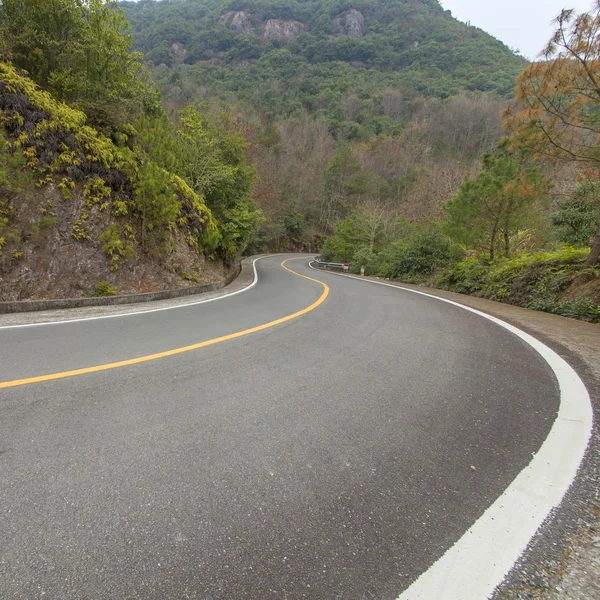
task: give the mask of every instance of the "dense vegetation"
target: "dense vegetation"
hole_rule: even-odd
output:
[[[375,131],[392,127],[381,106],[381,91],[391,87],[412,90],[426,96],[445,98],[465,91],[490,92],[506,97],[513,93],[514,79],[525,63],[500,42],[480,30],[457,21],[434,0],[409,1],[405,0],[364,0],[252,1],[208,0],[183,2],[165,0],[158,2],[121,3],[133,27],[135,45],[156,65],[166,65],[174,70],[164,72],[161,82],[176,84],[185,81],[208,89],[210,94],[245,102],[260,109],[269,117],[293,115],[302,110],[325,115],[336,128],[347,121],[365,129]],[[360,119],[346,119],[342,100],[350,91],[364,102]],[[270,19],[298,23],[297,31],[283,33],[273,39],[263,28]],[[220,18],[232,11],[243,14],[245,19],[238,23]],[[361,13],[350,29],[343,26],[350,11]]]
[[[125,18],[115,2],[64,0],[37,1],[5,0],[0,7],[1,58],[0,67],[0,255],[3,273],[19,272],[18,263],[31,256],[38,243],[40,231],[64,225],[58,214],[71,218],[71,242],[100,247],[105,254],[107,271],[115,271],[138,256],[155,256],[158,262],[167,262],[181,239],[198,260],[187,265],[192,273],[178,272],[181,281],[192,278],[205,257],[220,257],[230,264],[247,246],[261,217],[250,196],[255,169],[246,164],[246,141],[225,111],[201,111],[191,105],[179,113],[176,121],[168,119],[162,108],[159,96],[138,54],[131,53]]]
[[[317,249],[323,237],[332,233],[336,223],[363,202],[390,205],[410,219],[432,218],[439,210],[442,200],[477,168],[480,154],[494,148],[501,136],[500,112],[525,61],[488,34],[457,21],[434,0],[419,2],[282,2],[164,1],[156,2],[121,3],[132,25],[134,44],[150,60],[168,111],[177,111],[189,101],[234,108],[239,129],[249,141],[249,158],[259,173],[253,196],[266,217],[250,250]]]
[[[600,323],[600,211],[598,142],[600,133],[597,116],[600,108],[600,91],[597,84],[600,64],[600,7],[592,13],[579,15],[569,10],[563,11],[558,20],[558,28],[545,53],[545,59],[524,69],[517,81],[516,103],[508,105],[504,112],[504,124],[507,134],[495,150],[483,154],[480,173],[468,178],[441,203],[438,215],[427,221],[405,220],[403,216],[370,203],[360,205],[336,225],[336,232],[326,240],[321,254],[325,260],[350,262],[352,272],[358,272],[364,266],[367,274],[435,285],[459,291]]]

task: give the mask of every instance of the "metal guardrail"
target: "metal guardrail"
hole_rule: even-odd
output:
[[[317,255],[312,262],[318,267],[327,270],[339,270],[344,272],[348,272],[348,264],[340,263],[336,263],[324,262],[320,261]]]

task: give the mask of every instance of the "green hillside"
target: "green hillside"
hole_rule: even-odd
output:
[[[507,97],[512,94],[515,78],[526,63],[502,43],[481,30],[458,21],[435,0],[355,0],[304,1],[258,0],[164,0],[120,3],[131,23],[135,47],[157,66],[164,65],[157,73],[161,84],[180,84],[187,79],[206,89],[209,94],[245,102],[272,117],[294,114],[303,109],[316,114],[324,114],[335,126],[344,121],[343,98],[350,90],[364,102],[352,121],[374,133],[379,133],[392,125],[382,106],[381,91],[393,87],[415,92],[428,97],[446,98],[462,92],[485,92]]]

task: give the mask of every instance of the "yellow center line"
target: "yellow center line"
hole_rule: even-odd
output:
[[[314,310],[324,302],[329,294],[329,288],[325,283],[294,271],[285,266],[285,263],[291,260],[300,260],[300,258],[285,259],[280,265],[286,270],[302,278],[318,283],[323,286],[324,290],[319,299],[309,306],[297,312],[270,322],[248,329],[202,342],[170,350],[131,359],[73,370],[5,382],[0,382],[0,389],[15,387],[50,381],[125,367],[173,356],[214,345],[220,343],[235,339],[261,331],[292,320],[304,315]]]

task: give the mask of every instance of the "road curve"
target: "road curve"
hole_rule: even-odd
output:
[[[559,389],[549,365],[519,338],[484,319],[434,299],[312,271],[304,259],[286,263],[296,274],[281,268],[282,257],[270,257],[257,263],[259,283],[247,292],[215,302],[156,313],[0,331],[0,382],[12,382],[167,353],[164,357],[84,374],[0,389],[0,597],[8,599],[297,599],[395,599],[470,528],[530,461],[550,431],[559,407]],[[178,353],[172,351],[223,337],[227,340]]]

